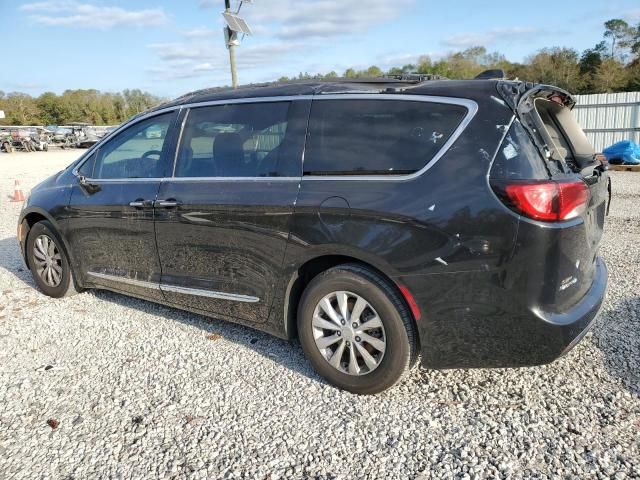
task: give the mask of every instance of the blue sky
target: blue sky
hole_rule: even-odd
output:
[[[237,53],[240,83],[267,81],[305,71],[312,73],[334,70],[341,73],[349,66],[364,68],[374,64],[382,68],[414,62],[423,53],[437,58],[449,52],[478,44],[502,52],[512,61],[522,61],[529,54],[545,46],[566,46],[581,50],[591,47],[601,39],[603,21],[612,18],[623,18],[634,23],[640,21],[640,9],[637,1],[615,0],[539,0],[535,2],[468,0],[255,0],[250,4],[245,3],[241,12],[253,29],[255,35],[245,38]],[[223,42],[222,0],[129,0],[74,0],[28,1],[0,0],[1,38],[6,60],[0,70],[0,91],[21,91],[35,95],[48,91],[59,93],[66,89],[95,88],[105,91],[119,91],[125,88],[141,88],[164,97],[173,97],[195,89],[229,84],[228,55]]]

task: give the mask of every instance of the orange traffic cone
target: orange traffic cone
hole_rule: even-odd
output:
[[[20,182],[19,180],[15,180],[15,184],[14,193],[10,201],[13,202],[23,202],[25,199],[24,194],[20,186]]]

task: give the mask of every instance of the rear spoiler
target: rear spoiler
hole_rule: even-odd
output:
[[[506,74],[503,69],[490,69],[482,72],[475,77],[474,76],[474,80],[506,80],[507,78]]]
[[[502,98],[508,105],[515,112],[521,104],[525,102],[527,98],[543,98],[560,103],[572,110],[576,103],[575,98],[568,92],[558,87],[544,84],[537,84],[529,82],[513,81],[505,81],[498,82],[497,88]]]

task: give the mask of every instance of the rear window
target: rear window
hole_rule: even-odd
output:
[[[466,115],[467,109],[463,106],[430,102],[377,100],[318,100],[313,102],[309,124],[309,136],[305,153],[304,175],[408,174],[422,169],[445,144]]]
[[[594,150],[586,136],[569,108],[556,102],[541,98],[535,100],[535,109],[544,127],[545,142],[551,148],[551,156],[554,160],[565,161],[570,167],[575,168],[593,161]]]

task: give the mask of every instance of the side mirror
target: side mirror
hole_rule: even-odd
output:
[[[101,190],[101,188],[99,184],[88,181],[84,175],[80,175],[79,178],[79,183],[80,185],[87,193],[92,194],[96,193]]]

